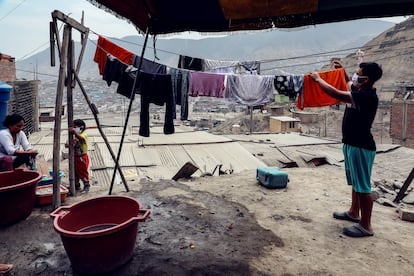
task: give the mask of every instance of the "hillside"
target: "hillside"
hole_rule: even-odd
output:
[[[361,48],[365,52],[364,60],[369,61],[375,61],[381,64],[384,72],[382,79],[375,85],[379,91],[385,93],[397,90],[395,84],[401,84],[412,85],[414,81],[412,70],[414,63],[414,49],[412,46],[414,39],[414,17],[411,17],[406,20],[383,32],[365,44]],[[355,69],[355,55],[351,54],[344,58],[343,62],[348,71],[351,72]]]

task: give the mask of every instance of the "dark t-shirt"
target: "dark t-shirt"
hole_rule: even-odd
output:
[[[358,91],[352,86],[351,94],[354,104],[352,107],[346,107],[343,119],[342,130],[343,137],[342,142],[349,145],[375,151],[376,149],[376,145],[371,133],[371,129],[376,113],[378,106],[378,98],[375,88],[368,90]]]

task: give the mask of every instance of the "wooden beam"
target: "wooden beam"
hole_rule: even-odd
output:
[[[69,42],[69,35],[71,28],[67,25],[65,25],[63,35],[63,39],[62,48],[60,52],[60,61],[59,76],[58,80],[56,98],[55,111],[54,132],[53,155],[53,201],[52,208],[55,209],[59,207],[61,203],[60,196],[60,183],[59,179],[60,157],[60,144],[61,126],[62,104],[63,93],[65,82],[65,71],[67,64],[67,54]]]
[[[49,23],[49,27],[50,45],[50,63],[51,67],[55,67],[55,32],[56,34],[55,26],[52,20],[52,22]]]
[[[70,36],[69,45],[67,55],[67,76],[66,80],[67,100],[67,129],[73,126],[74,115],[73,114],[73,88],[74,78],[73,74],[74,62],[74,42],[72,39],[71,33]],[[69,155],[68,162],[69,168],[68,166],[69,172],[69,189],[72,195],[76,195],[75,178],[74,152],[74,139],[73,135],[67,131],[68,139],[67,139],[69,146],[68,151]]]
[[[403,185],[397,195],[395,199],[394,200],[395,203],[398,203],[404,196],[406,191],[413,180],[414,178],[414,167],[405,181]]]
[[[54,10],[52,13],[52,17],[55,18],[56,18],[69,25],[76,29],[82,33],[86,33],[89,32],[89,28],[86,27],[80,23],[66,15],[60,11],[58,10]]]
[[[95,128],[97,127],[109,151],[112,158],[115,163],[117,162],[115,154],[112,149],[108,140],[100,124],[99,117],[98,119],[97,113],[98,115],[98,110],[95,105],[91,102],[79,78],[77,73],[75,71],[74,75],[75,79],[77,82],[83,94],[85,99],[93,114],[95,121],[97,125]],[[127,184],[127,182],[120,166],[116,166],[117,169],[123,182],[127,192],[129,192],[129,188]],[[91,127],[87,127],[89,128],[93,128],[92,125]]]

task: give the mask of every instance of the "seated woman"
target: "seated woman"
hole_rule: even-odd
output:
[[[24,126],[24,119],[21,115],[17,114],[13,114],[11,115],[7,115],[3,123],[6,128],[1,130],[0,131],[0,171],[9,171],[19,167],[24,164],[28,165],[32,170],[32,165],[35,165],[32,162],[36,155],[37,155],[37,151],[33,150],[25,134],[22,130]]]

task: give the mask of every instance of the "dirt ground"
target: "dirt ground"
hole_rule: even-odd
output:
[[[137,199],[145,209],[150,209],[151,213],[147,220],[139,223],[133,259],[109,275],[408,275],[414,275],[414,224],[400,219],[395,209],[374,203],[372,219],[375,235],[367,238],[350,238],[342,235],[342,228],[352,223],[333,219],[332,212],[336,210],[346,210],[350,203],[350,188],[344,182],[343,167],[324,165],[316,168],[290,168],[284,169],[289,175],[289,183],[285,189],[267,189],[256,182],[255,171],[245,171],[239,174],[197,178],[182,181],[164,180],[156,182],[137,179],[127,179],[131,192],[125,192],[123,185],[116,185],[112,194],[129,196]],[[10,226],[0,228],[0,261],[15,264],[10,275],[79,275],[72,268],[59,234],[53,229],[53,220],[49,215],[52,210],[50,206],[36,207],[28,218]],[[67,198],[64,206],[95,196],[108,194],[108,190],[94,185],[89,193]]]

